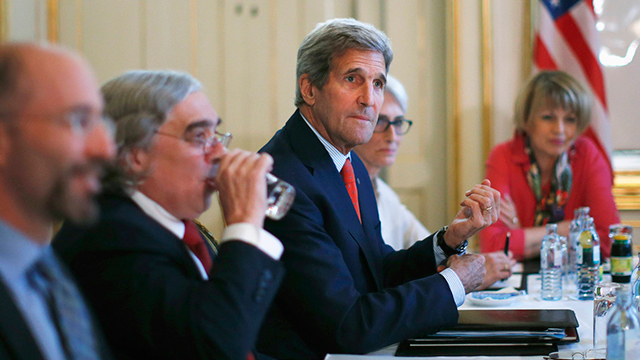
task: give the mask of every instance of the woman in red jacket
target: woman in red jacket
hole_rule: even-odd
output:
[[[486,253],[504,248],[506,233],[511,232],[510,247],[516,259],[523,260],[538,257],[546,223],[557,223],[559,235],[568,236],[570,222],[577,207],[589,206],[600,238],[602,257],[609,257],[611,245],[608,236],[608,225],[620,222],[618,212],[613,199],[611,170],[605,159],[590,139],[580,136],[590,122],[591,110],[591,97],[577,81],[564,72],[540,72],[523,89],[516,100],[515,119],[516,131],[513,139],[497,146],[492,150],[487,161],[485,178],[490,179],[493,187],[502,193],[500,220],[480,233],[481,250]]]

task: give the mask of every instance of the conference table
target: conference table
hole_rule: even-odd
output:
[[[518,287],[520,281],[519,277],[526,276],[527,294],[520,296],[518,300],[506,306],[490,307],[474,305],[469,299],[469,294],[464,304],[459,308],[460,310],[471,309],[490,309],[494,310],[505,309],[570,309],[574,311],[578,320],[579,324],[578,330],[580,341],[572,344],[559,346],[560,352],[575,351],[585,351],[592,348],[593,336],[593,301],[586,301],[574,300],[569,296],[564,296],[562,300],[556,301],[545,301],[540,299],[540,274],[535,274],[523,275],[515,273],[509,281],[513,282],[514,287]],[[358,360],[369,359],[373,360],[394,359],[399,359],[394,356],[397,344],[395,344],[366,355],[356,355],[330,354],[326,356],[325,360]],[[432,360],[445,359],[513,359],[541,359],[544,357],[539,356],[504,356],[496,357],[480,356],[464,357],[460,356],[452,357],[413,357],[413,359],[428,359]]]

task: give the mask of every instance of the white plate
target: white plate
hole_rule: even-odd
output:
[[[507,288],[497,291],[485,291],[473,292],[469,295],[467,299],[473,304],[478,306],[493,307],[502,306],[506,306],[511,304],[519,299],[522,293],[512,288]]]

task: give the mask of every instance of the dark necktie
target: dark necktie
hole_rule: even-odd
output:
[[[345,184],[347,190],[351,199],[353,205],[361,223],[361,218],[358,199],[358,193],[356,184],[354,171],[351,163],[348,157],[340,173]]]
[[[100,359],[97,343],[96,334],[92,324],[91,317],[79,291],[73,283],[62,270],[53,253],[48,253],[35,263],[27,275],[32,286],[39,291],[46,300],[52,318],[58,333],[64,351],[68,359],[79,360]]]
[[[183,239],[184,242],[187,246],[196,256],[201,262],[207,274],[210,272],[212,265],[212,260],[206,244],[204,239],[201,235],[200,232],[194,222],[189,220],[184,220],[185,228],[185,233]]]

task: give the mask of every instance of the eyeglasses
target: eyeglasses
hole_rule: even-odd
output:
[[[373,131],[377,133],[382,133],[386,131],[392,125],[396,135],[402,135],[407,133],[412,125],[412,121],[406,119],[402,116],[398,116],[392,121],[385,115],[379,115],[376,125]]]
[[[187,131],[184,136],[179,136],[163,132],[156,130],[155,133],[166,136],[172,137],[186,142],[191,144],[195,147],[202,149],[203,153],[208,154],[217,144],[222,144],[223,147],[228,148],[232,138],[232,133],[226,133],[223,134],[216,131],[203,128],[196,128],[198,129]]]
[[[113,130],[115,126],[112,119],[100,113],[98,113],[87,106],[76,106],[62,113],[52,114],[42,114],[23,112],[18,115],[16,114],[0,114],[0,117],[27,116],[36,120],[47,121],[52,120],[59,125],[69,128],[75,135],[82,136],[86,136],[99,124],[106,126],[109,133],[113,134]]]

